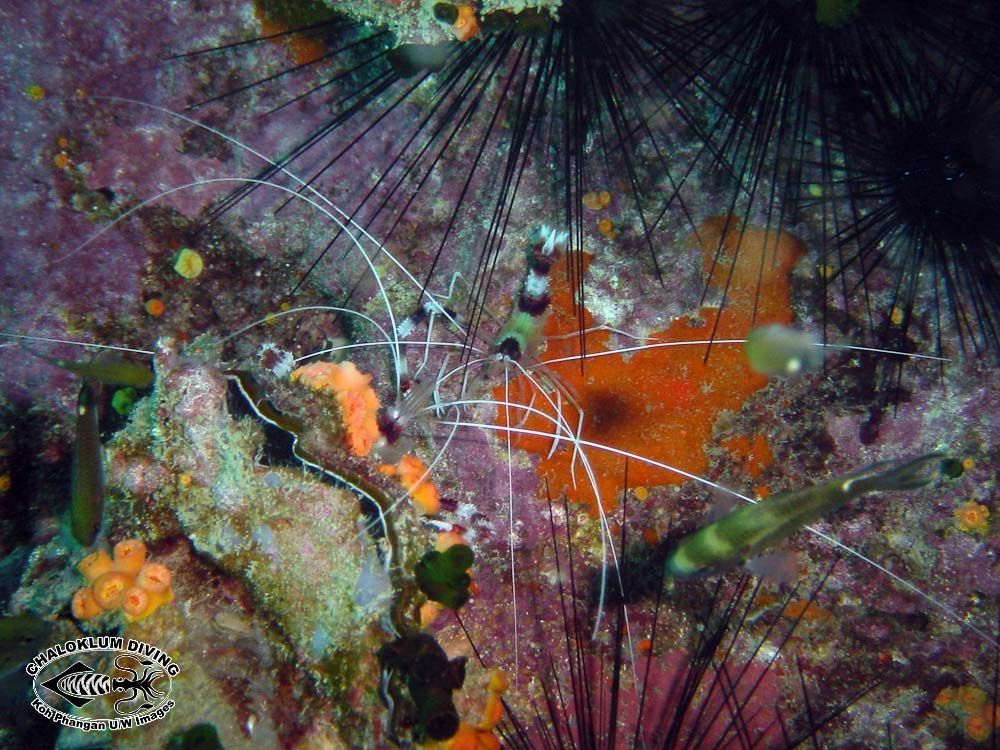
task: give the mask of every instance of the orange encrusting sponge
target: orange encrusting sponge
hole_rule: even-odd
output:
[[[705,363],[706,345],[651,348],[624,355],[598,355],[609,350],[610,335],[606,330],[586,333],[586,358],[582,375],[579,359],[549,364],[546,368],[576,400],[585,415],[581,439],[636,454],[699,476],[708,469],[704,448],[711,438],[713,426],[722,410],[739,410],[746,398],[769,381],[749,368],[741,345],[715,345]],[[649,335],[659,342],[703,341],[715,331],[715,339],[741,339],[757,324],[792,322],[787,275],[804,252],[804,244],[789,234],[747,229],[741,238],[734,218],[732,227],[726,227],[727,217],[711,217],[697,231],[706,271],[711,273],[710,287],[721,292],[728,285],[724,308],[704,307],[698,313],[704,323],[694,327],[685,319],[677,319],[666,329]],[[585,503],[596,513],[595,495],[578,455],[573,472],[573,446],[565,439],[549,458],[553,439],[514,433],[513,445],[540,455],[537,472],[553,493],[565,491],[570,499]],[[552,308],[542,334],[547,338],[542,362],[580,355],[579,320],[573,309],[569,287],[561,266],[552,270]],[[625,457],[588,447],[583,450],[594,471],[601,503],[605,509],[613,508],[622,490]],[[634,459],[629,462],[629,484],[651,486],[684,482],[684,476]],[[550,436],[555,433],[552,421],[510,406],[510,425]],[[510,402],[528,405],[535,389],[521,377],[509,386]],[[555,417],[556,410],[536,393],[532,407]],[[576,411],[563,400],[563,415],[576,430]],[[507,411],[500,405],[497,420],[501,428],[507,425]],[[594,327],[592,315],[584,310],[583,328]],[[504,387],[499,385],[492,393],[499,402],[504,399]]]
[[[428,478],[429,471],[425,464],[417,457],[411,454],[405,454],[397,464],[381,464],[378,468],[379,472],[391,476],[397,477],[402,485],[406,488],[423,513],[431,515],[438,513],[441,506],[437,488]]]
[[[724,439],[721,444],[730,454],[733,458],[742,463],[745,473],[750,477],[756,479],[760,477],[765,469],[774,464],[774,456],[765,436],[759,434],[754,436],[738,435]]]
[[[298,368],[291,373],[290,377],[293,382],[299,382],[314,391],[328,392],[334,396],[340,409],[342,423],[350,449],[356,455],[362,457],[369,455],[375,442],[381,435],[377,422],[377,414],[380,404],[377,395],[370,385],[371,376],[363,373],[351,362],[336,363],[332,362],[314,362]]]
[[[84,577],[88,585],[77,590],[72,601],[72,615],[80,620],[90,619],[106,611],[121,608],[129,622],[140,620],[149,616],[164,604],[170,603],[174,597],[169,570],[162,564],[147,561],[147,548],[140,539],[128,539],[115,544],[112,558],[106,550],[100,549],[84,557],[77,565],[77,569]]]

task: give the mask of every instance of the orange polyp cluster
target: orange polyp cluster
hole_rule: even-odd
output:
[[[147,561],[147,550],[144,543],[136,538],[120,541],[114,548],[112,558],[105,550],[101,549],[86,556],[77,565],[77,569],[84,577],[88,585],[77,590],[72,600],[72,613],[77,619],[86,620],[108,611],[121,608],[129,622],[146,618],[162,605],[173,601],[170,572],[164,565]]]
[[[940,690],[934,700],[935,707],[952,713],[961,725],[966,736],[975,742],[984,742],[992,736],[994,729],[1000,728],[1000,711],[994,703],[987,700],[986,692],[976,686],[962,686],[957,688],[947,687]]]
[[[385,464],[379,465],[379,471],[384,474],[397,477],[402,485],[408,490],[411,496],[425,514],[432,515],[440,512],[440,500],[436,486],[429,480],[427,467],[419,458],[407,453],[396,465]]]
[[[706,362],[704,344],[643,349],[627,355],[599,355],[611,349],[611,333],[599,330],[586,332],[584,373],[578,359],[546,365],[548,369],[572,396],[585,415],[581,438],[668,464],[692,474],[703,474],[708,467],[704,446],[711,440],[713,427],[721,411],[738,411],[747,397],[767,384],[767,378],[750,370],[741,346],[714,345]],[[741,234],[721,216],[706,220],[697,232],[706,268],[711,271],[711,286],[720,291],[729,277],[725,308],[704,307],[698,312],[703,324],[694,327],[686,318],[674,321],[667,329],[649,335],[652,342],[703,341],[715,331],[715,339],[742,339],[755,324],[792,322],[787,275],[804,251],[803,243],[788,234],[748,229]],[[571,499],[586,503],[596,512],[594,492],[577,456],[575,463],[571,443],[564,439],[550,457],[552,438],[514,433],[512,444],[541,456],[538,466],[539,479],[555,493],[565,491]],[[552,311],[543,330],[547,347],[542,361],[580,356],[580,320],[574,310],[571,293],[560,266],[551,275]],[[606,508],[613,506],[621,490],[625,459],[610,452],[587,448],[586,455],[595,472],[600,498]],[[512,407],[498,409],[498,423],[550,435],[556,434],[552,420]],[[634,460],[629,462],[629,484],[651,486],[684,482],[684,476]],[[521,380],[509,387],[510,400],[526,405],[532,402],[533,387]],[[532,406],[554,418],[557,410],[535,393]],[[563,414],[575,430],[575,411],[563,404]],[[582,323],[585,330],[594,327],[593,317],[584,309]],[[493,396],[501,402],[505,396],[504,386],[497,387]]]
[[[983,534],[988,530],[990,510],[987,506],[972,501],[968,501],[959,505],[955,512],[956,523],[960,530],[970,532]]]
[[[377,420],[377,414],[380,404],[376,393],[370,386],[371,376],[363,373],[352,363],[315,362],[294,370],[290,376],[293,382],[301,382],[312,390],[333,393],[340,409],[342,422],[350,449],[356,456],[368,456],[375,442],[380,436]]]
[[[597,192],[588,192],[583,195],[581,199],[582,205],[589,210],[594,211],[599,211],[607,207],[612,202],[612,197],[609,191],[605,190]]]

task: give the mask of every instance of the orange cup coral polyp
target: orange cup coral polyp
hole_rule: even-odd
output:
[[[127,539],[116,544],[113,549],[114,569],[130,575],[135,576],[143,566],[146,561],[147,551],[145,544],[139,539]]]
[[[124,593],[121,605],[122,610],[129,616],[135,618],[140,618],[149,609],[150,603],[150,598],[149,593],[137,586],[133,586]]]
[[[162,605],[173,601],[170,572],[164,565],[147,561],[147,548],[140,539],[128,539],[115,545],[112,557],[103,549],[87,555],[76,566],[88,584],[73,595],[72,608],[73,616],[81,620],[90,619],[105,612],[121,608],[129,622],[146,618]]]
[[[955,511],[956,524],[960,530],[967,532],[985,533],[988,529],[990,512],[988,507],[973,501],[968,501],[958,506]]]
[[[480,25],[475,13],[475,9],[470,5],[461,5],[456,8],[457,12],[457,17],[452,26],[452,32],[456,40],[460,42],[464,42],[477,36],[480,31]]]
[[[136,578],[136,585],[149,592],[159,594],[169,590],[171,583],[171,575],[168,569],[163,564],[150,562],[145,564],[140,570]]]
[[[109,571],[96,580],[92,585],[92,589],[96,602],[105,610],[116,608],[120,605],[125,592],[132,584],[132,577],[118,571]]]
[[[77,590],[72,601],[72,613],[74,617],[80,620],[85,620],[90,619],[100,614],[105,611],[96,600],[93,592],[90,587],[84,587]]]
[[[89,554],[79,561],[77,568],[89,584],[93,584],[100,577],[113,569],[113,562],[106,550],[101,549]]]

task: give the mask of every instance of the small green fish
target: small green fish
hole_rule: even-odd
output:
[[[962,461],[940,453],[933,453],[912,460],[880,462],[838,478],[802,489],[776,494],[752,505],[746,505],[683,538],[666,561],[666,574],[679,578],[714,572],[753,557],[784,539],[820,517],[838,508],[851,499],[874,491],[893,491],[919,488],[942,476],[953,478],[961,473]]]
[[[75,539],[84,546],[92,544],[97,535],[103,517],[104,495],[103,459],[96,403],[92,389],[88,382],[84,380],[79,393],[77,411],[77,432],[74,447],[72,470],[72,494],[70,510],[71,531]]]
[[[149,387],[153,383],[154,374],[150,366],[138,364],[127,360],[116,359],[102,360],[90,362],[81,362],[52,357],[38,353],[24,345],[25,350],[50,364],[73,373],[108,385],[123,386],[129,386],[140,389]]]
[[[48,640],[53,630],[53,623],[31,614],[23,614],[0,618],[0,681],[20,669],[38,653],[50,645]]]

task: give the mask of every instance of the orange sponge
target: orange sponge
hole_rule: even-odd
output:
[[[440,511],[440,501],[436,486],[428,479],[428,468],[419,458],[407,453],[396,465],[385,464],[379,465],[379,471],[384,474],[397,477],[402,485],[408,490],[411,496],[425,514],[433,515]]]
[[[328,392],[334,395],[340,409],[342,422],[352,452],[358,456],[368,456],[374,443],[381,436],[376,419],[380,403],[377,395],[370,386],[371,376],[360,372],[353,363],[314,362],[294,370],[290,376],[293,381],[302,383],[312,390]]]
[[[593,316],[584,309],[579,317],[561,265],[550,274],[552,310],[543,331],[547,346],[542,361],[572,358],[546,367],[584,413],[581,439],[652,459],[693,474],[704,474],[707,468],[705,448],[720,412],[738,410],[748,396],[766,385],[767,379],[751,370],[740,346],[714,346],[706,363],[704,344],[643,349],[628,355],[601,355],[611,349],[610,334],[604,330],[588,332],[582,342],[578,331],[594,327]],[[686,319],[675,320],[668,328],[650,335],[651,340],[662,342],[704,341],[715,329],[715,338],[743,338],[751,327],[765,323],[788,323],[792,319],[787,274],[804,251],[803,243],[790,235],[748,228],[740,234],[736,220],[716,216],[703,222],[697,235],[712,288],[727,291],[724,308],[703,307],[698,326]],[[572,442],[564,439],[550,457],[556,409],[537,393],[537,388],[521,378],[509,388],[511,407],[498,409],[498,424],[541,433],[547,437],[515,434],[513,444],[541,456],[538,465],[540,483],[590,506],[594,513],[598,497],[606,509],[614,506],[622,488],[625,458],[612,452],[586,448],[586,457],[596,477],[597,498]],[[685,476],[632,459],[629,464],[629,483],[650,486],[684,482]],[[577,413],[563,398],[562,415],[575,431]],[[522,411],[518,405],[530,405],[547,416]],[[588,355],[581,372],[579,357],[582,344]],[[492,392],[499,402],[505,398],[503,385]]]

